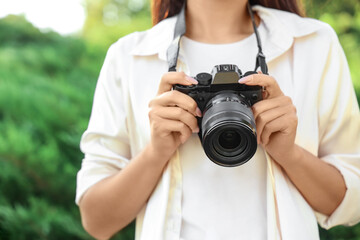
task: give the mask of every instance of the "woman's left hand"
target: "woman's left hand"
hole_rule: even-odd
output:
[[[258,85],[263,86],[266,90],[263,94],[263,100],[258,102],[252,106],[257,130],[257,140],[270,155],[281,165],[290,163],[290,161],[295,160],[295,154],[297,149],[295,143],[295,139],[298,120],[296,113],[296,109],[290,97],[284,95],[276,81],[273,77],[261,73],[259,74],[254,74],[239,80],[239,83],[249,85]]]

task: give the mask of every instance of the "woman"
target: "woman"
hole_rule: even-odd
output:
[[[215,165],[205,155],[197,134],[199,128],[196,118],[203,115],[193,98],[172,89],[174,84],[195,85],[199,83],[192,77],[201,72],[210,72],[213,66],[220,64],[236,64],[244,71],[252,69],[257,51],[256,42],[246,0],[188,0],[185,13],[186,31],[180,42],[180,51],[177,61],[177,72],[167,72],[166,52],[173,39],[175,25],[183,1],[154,1],[154,19],[156,24],[151,30],[131,34],[121,39],[110,47],[98,81],[89,126],[81,141],[81,148],[85,155],[78,179],[76,202],[79,204],[84,227],[93,237],[106,240],[136,218],[136,239],[319,239],[317,223],[326,228],[341,224],[348,225],[358,223],[360,215],[360,114],[351,82],[347,63],[335,33],[328,25],[315,20],[300,17],[296,1],[249,1],[256,16],[256,24],[263,42],[262,48],[266,57],[270,75],[259,73],[240,79],[240,84],[263,86],[266,90],[263,100],[252,106],[257,130],[258,149],[253,158],[241,167],[227,168]]]

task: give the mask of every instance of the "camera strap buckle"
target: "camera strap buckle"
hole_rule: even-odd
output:
[[[260,70],[261,70],[263,74],[268,74],[268,70],[265,58],[265,55],[261,52],[260,51],[257,55],[256,60],[255,72],[260,66]]]

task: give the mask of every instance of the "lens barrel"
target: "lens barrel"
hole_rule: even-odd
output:
[[[227,91],[222,91],[213,97],[207,104],[204,111],[201,126],[202,145],[207,156],[215,163],[222,166],[232,167],[241,165],[250,160],[257,150],[256,131],[254,117],[249,105],[244,98],[237,94]]]

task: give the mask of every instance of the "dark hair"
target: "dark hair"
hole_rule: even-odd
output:
[[[153,25],[155,25],[159,22],[164,19],[175,15],[179,13],[183,4],[185,0],[152,0],[152,17]],[[306,16],[304,11],[300,0],[249,0],[250,5],[262,5],[262,6],[291,12],[299,15],[300,16]]]

